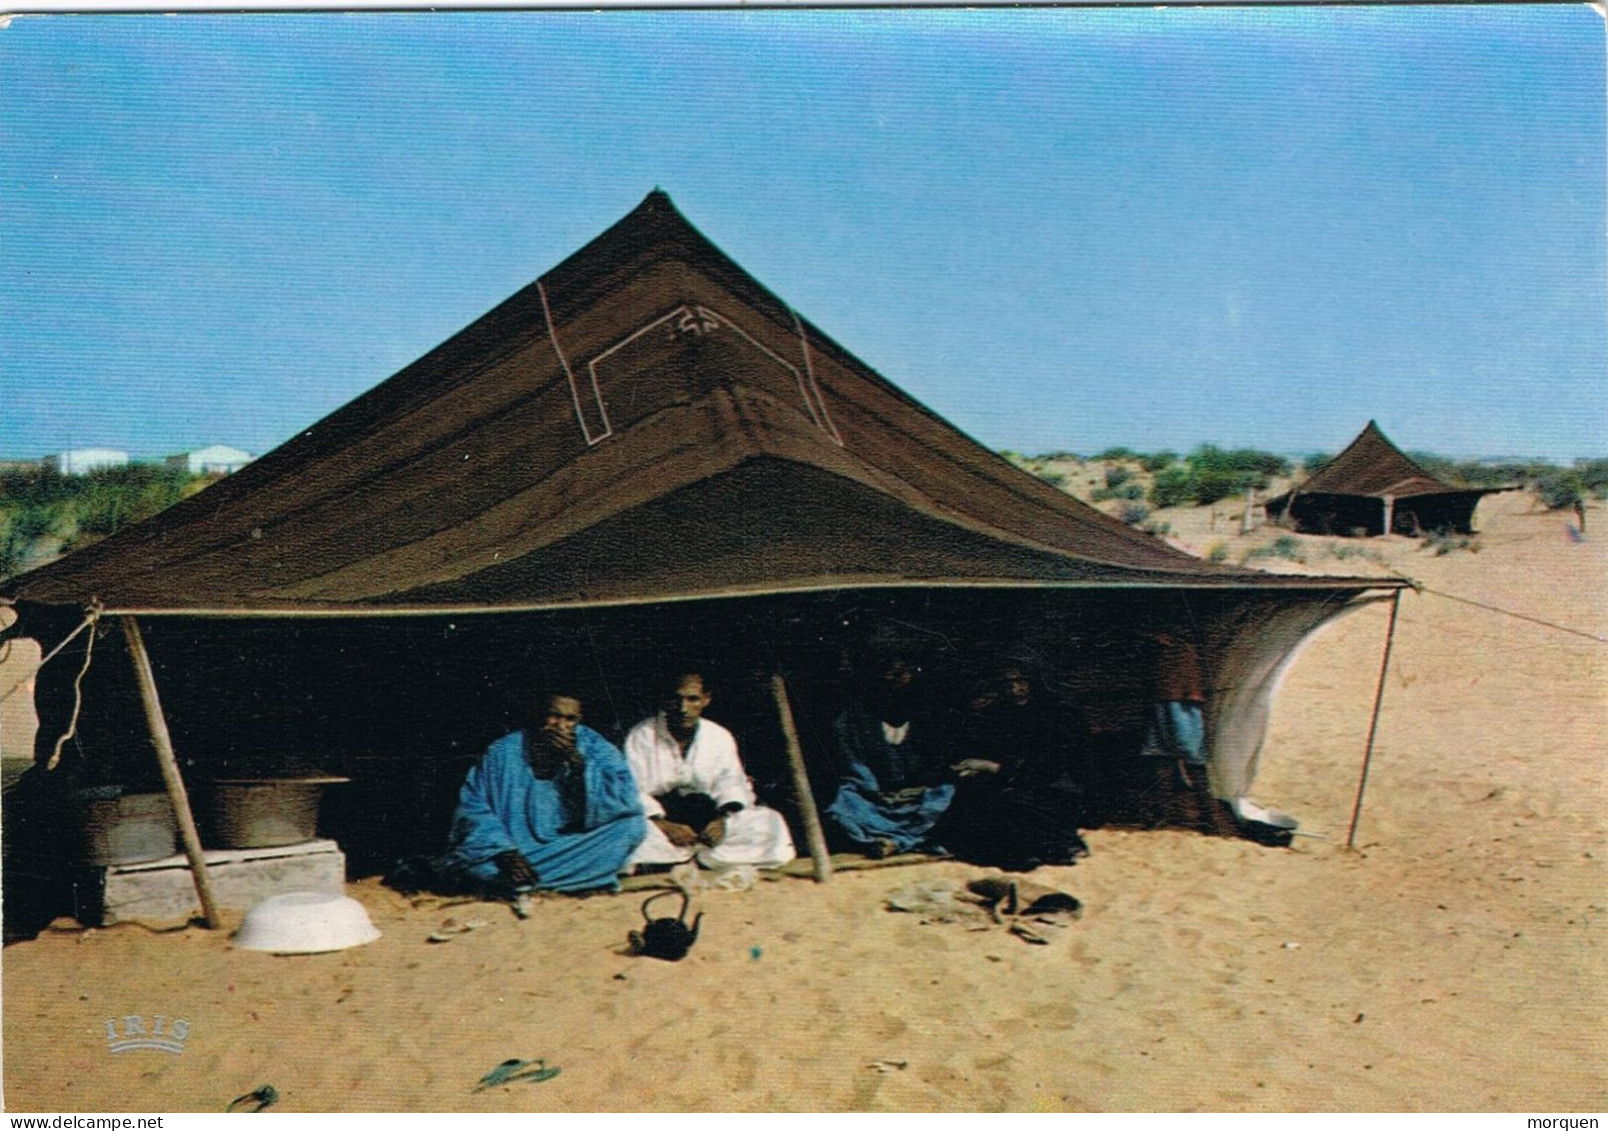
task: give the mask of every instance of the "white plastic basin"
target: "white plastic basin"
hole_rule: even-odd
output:
[[[352,898],[333,892],[300,891],[280,894],[263,899],[249,910],[234,939],[236,947],[282,954],[319,953],[347,949],[381,938],[381,932],[373,926],[364,907]]]

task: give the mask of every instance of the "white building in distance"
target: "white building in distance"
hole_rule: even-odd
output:
[[[167,466],[186,469],[192,474],[226,475],[239,470],[254,458],[251,453],[225,445],[214,445],[197,450],[165,457]]]
[[[63,475],[81,475],[102,468],[127,466],[130,456],[124,451],[101,448],[85,448],[67,451],[47,456],[40,461],[42,466],[53,469]]]

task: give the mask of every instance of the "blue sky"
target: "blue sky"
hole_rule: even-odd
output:
[[[103,444],[150,456],[223,441],[261,453],[385,378],[563,259],[660,185],[702,231],[766,285],[869,364],[988,446],[1026,451],[1249,445],[1283,451],[1338,450],[1372,417],[1403,447],[1458,456],[1521,454],[1561,459],[1608,454],[1604,22],[1590,7],[1566,6],[1383,9],[488,12],[15,17],[0,38],[0,457]]]

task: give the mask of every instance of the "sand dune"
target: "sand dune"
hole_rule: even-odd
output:
[[[667,964],[625,953],[640,897],[542,900],[526,922],[497,905],[418,906],[369,880],[350,885],[385,935],[370,946],[333,954],[281,958],[233,949],[226,931],[56,930],[4,950],[4,1092],[9,1111],[219,1111],[235,1096],[272,1082],[286,1111],[1123,1110],[1600,1110],[1605,1106],[1604,757],[1608,731],[1608,645],[1427,593],[1405,595],[1357,852],[1343,849],[1383,640],[1386,608],[1376,605],[1333,624],[1307,646],[1281,689],[1255,794],[1323,834],[1282,850],[1174,831],[1094,830],[1086,862],[1033,875],[1084,900],[1084,918],[1033,946],[993,925],[932,922],[883,908],[889,891],[912,883],[963,882],[981,871],[952,861],[841,874],[828,884],[777,877],[748,892],[707,892],[703,938],[684,963]],[[1333,558],[1330,539],[1300,539],[1305,568],[1328,572],[1403,571],[1438,590],[1608,638],[1608,535],[1573,541],[1564,515],[1532,512],[1527,495],[1482,504],[1482,550],[1436,557],[1405,538],[1373,539],[1367,557]],[[107,1052],[105,1020],[158,1013],[191,1022],[183,1054]],[[563,1072],[551,1081],[472,1092],[477,1077],[507,1057],[544,1058]],[[1274,536],[1208,530],[1206,512],[1168,512],[1178,541],[1198,551],[1226,538],[1237,553]],[[487,919],[487,926],[442,945],[425,940],[446,916]]]

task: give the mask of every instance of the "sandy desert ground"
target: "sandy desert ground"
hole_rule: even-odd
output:
[[[1594,508],[1586,540],[1571,538],[1572,515],[1534,511],[1529,495],[1511,494],[1481,504],[1481,550],[1436,556],[1405,537],[1353,543],[1302,537],[1303,564],[1273,558],[1274,568],[1350,574],[1396,568],[1440,591],[1579,630],[1578,636],[1425,592],[1405,594],[1358,847],[1343,848],[1384,637],[1386,609],[1375,605],[1332,624],[1307,645],[1282,686],[1255,795],[1327,835],[1280,849],[1174,831],[1092,831],[1090,859],[1031,877],[1081,898],[1084,917],[1034,946],[990,923],[934,922],[883,907],[890,891],[916,883],[963,882],[981,871],[952,861],[847,873],[822,886],[797,877],[703,895],[703,939],[679,965],[628,956],[624,935],[638,923],[638,896],[543,900],[526,922],[497,905],[417,906],[368,879],[349,886],[384,935],[361,949],[283,958],[232,948],[228,931],[54,930],[4,949],[4,1104],[9,1111],[214,1111],[265,1082],[278,1088],[280,1111],[936,1110],[1291,1111],[1431,1110],[1598,1111],[1608,1108],[1603,793],[1608,716],[1608,511]],[[106,1019],[159,1013],[191,1023],[183,1054],[107,1052]],[[1225,540],[1235,556],[1278,532],[1239,534],[1227,511],[1164,512],[1179,542],[1201,552]],[[543,1058],[563,1071],[553,1080],[471,1091],[481,1074],[508,1057]],[[425,940],[448,916],[488,923],[443,945]]]

